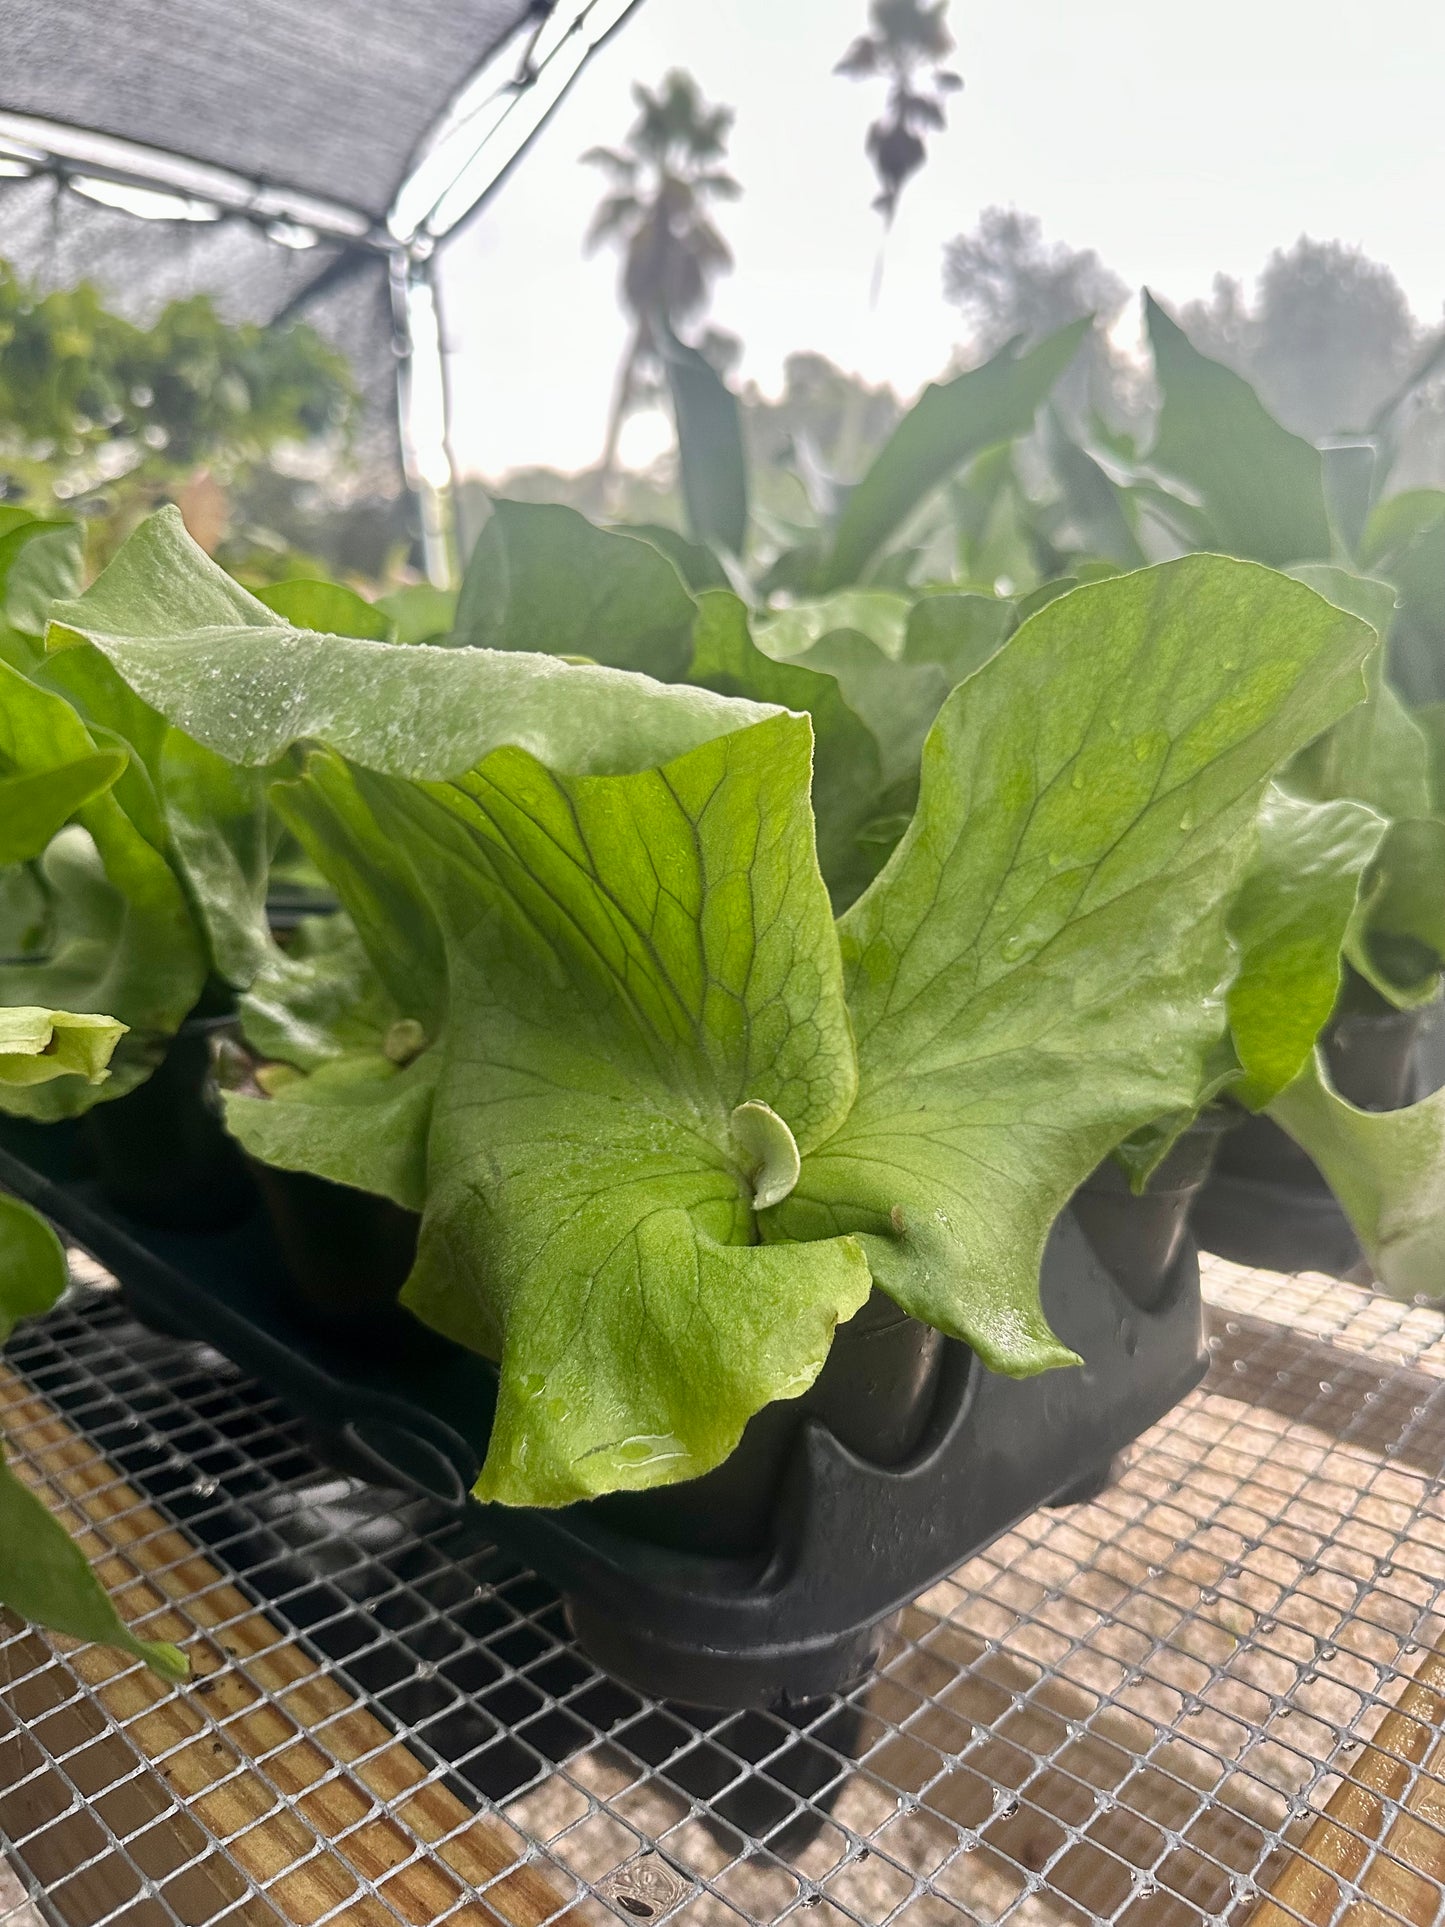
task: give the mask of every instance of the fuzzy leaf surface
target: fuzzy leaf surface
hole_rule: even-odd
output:
[[[295,742],[314,738],[372,770],[443,780],[473,767],[495,747],[515,744],[553,767],[585,773],[618,773],[652,766],[758,719],[765,711],[699,690],[661,686],[649,678],[512,650],[405,646],[294,629],[235,583],[190,540],[176,512],[167,508],[144,522],[82,598],[55,606],[49,638],[52,649],[87,639],[99,649],[141,699],[205,746],[237,764],[272,764]],[[685,666],[690,648],[691,603],[674,574],[677,595],[687,603],[686,641],[678,660]],[[671,574],[670,566],[645,543],[634,543],[640,555]]]

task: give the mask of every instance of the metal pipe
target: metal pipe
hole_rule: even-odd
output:
[[[429,581],[439,588],[452,587],[456,575],[451,510],[455,481],[447,436],[446,378],[437,304],[429,256],[398,248],[392,252],[390,279],[395,350],[398,361],[398,407],[404,474],[420,511],[425,572]]]

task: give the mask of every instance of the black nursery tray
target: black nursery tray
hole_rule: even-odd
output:
[[[1242,1266],[1287,1273],[1310,1271],[1346,1280],[1369,1281],[1367,1260],[1347,1217],[1324,1181],[1289,1184],[1227,1171],[1214,1172],[1194,1205],[1192,1220],[1202,1248]]]
[[[723,1708],[813,1699],[861,1676],[874,1658],[881,1626],[900,1608],[1039,1506],[1092,1495],[1106,1479],[1111,1459],[1197,1385],[1205,1370],[1196,1253],[1186,1245],[1158,1307],[1143,1312],[1123,1294],[1067,1212],[1051,1234],[1043,1271],[1043,1303],[1057,1332],[1087,1363],[1018,1382],[987,1373],[965,1346],[950,1343],[923,1441],[904,1465],[886,1469],[859,1459],[813,1418],[801,1425],[776,1496],[768,1553],[737,1559],[677,1550],[618,1530],[594,1504],[552,1512],[484,1507],[488,1531],[560,1589],[579,1640],[601,1666],[657,1697]],[[300,1411],[339,1464],[458,1509],[478,1504],[468,1496],[485,1451],[497,1382],[490,1364],[399,1318],[395,1341],[355,1347],[317,1336],[291,1308],[282,1261],[260,1211],[232,1230],[205,1234],[154,1230],[121,1219],[84,1174],[73,1132],[5,1122],[0,1140],[0,1184],[30,1201],[118,1278],[137,1315],[159,1329],[213,1346]]]

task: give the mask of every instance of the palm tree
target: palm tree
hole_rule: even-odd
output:
[[[865,145],[881,187],[873,206],[891,223],[903,186],[926,160],[925,133],[944,129],[946,117],[942,97],[962,87],[962,78],[942,65],[955,45],[946,23],[947,0],[871,0],[869,12],[871,31],[856,38],[834,71],[849,78],[886,77],[890,85],[883,113],[869,127]]]
[[[633,325],[613,398],[601,468],[604,484],[614,471],[622,424],[643,393],[649,364],[657,362],[665,336],[705,307],[714,279],[732,265],[732,254],[710,217],[709,204],[738,197],[741,186],[722,166],[734,116],[731,108],[707,105],[691,75],[672,70],[655,93],[639,84],[632,91],[638,114],[622,149],[595,147],[582,156],[583,162],[604,169],[610,185],[588,229],[586,247],[616,243],[624,253],[620,292]]]

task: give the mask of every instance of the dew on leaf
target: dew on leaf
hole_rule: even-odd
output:
[[[638,1435],[621,1442],[614,1448],[617,1459],[630,1466],[638,1467],[671,1462],[686,1456],[686,1451],[681,1442],[671,1435]]]

